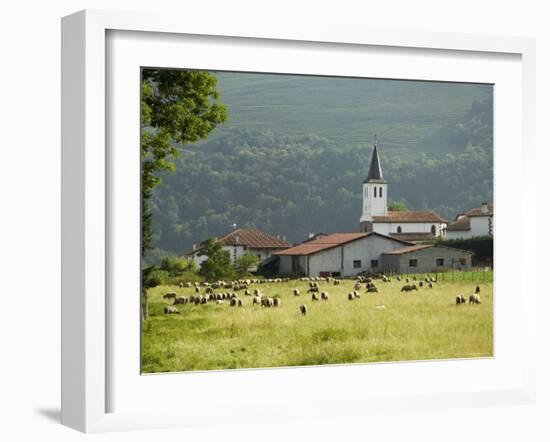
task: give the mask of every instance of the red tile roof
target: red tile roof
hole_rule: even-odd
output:
[[[434,211],[388,211],[386,216],[373,216],[373,222],[400,223],[429,222],[440,223],[447,222],[442,218]]]
[[[382,253],[385,255],[399,255],[409,253],[427,248],[433,247],[433,245],[421,244],[417,244],[415,245],[409,246],[397,249]]]
[[[470,217],[487,216],[493,216],[493,210],[494,206],[491,202],[491,204],[487,204],[487,209],[488,209],[487,213],[483,213],[481,207],[475,208],[468,211],[463,215]]]
[[[423,241],[434,240],[435,236],[431,233],[420,233],[409,232],[405,233],[392,233],[389,235],[393,238],[405,241]]]
[[[470,229],[470,221],[469,217],[465,216],[461,216],[461,217],[456,220],[456,221],[449,224],[448,225],[446,229],[448,231],[469,231]]]
[[[244,245],[251,248],[287,248],[292,245],[284,240],[282,240],[271,234],[255,229],[236,229],[227,235],[219,239],[225,245]]]
[[[275,252],[274,255],[283,255],[287,256],[292,255],[310,255],[321,251],[326,250],[360,239],[364,238],[370,235],[374,235],[383,237],[398,241],[409,246],[410,243],[394,238],[374,232],[351,232],[349,233],[336,233],[325,236],[309,241],[288,249]]]
[[[271,234],[255,229],[237,229],[217,240],[228,246],[238,245],[245,246],[248,248],[265,249],[286,249],[292,245],[285,240],[282,240]],[[198,248],[183,254],[187,255],[192,255],[200,251],[203,247]]]

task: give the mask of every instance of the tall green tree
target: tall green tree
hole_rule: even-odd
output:
[[[249,273],[249,269],[257,267],[260,262],[260,258],[254,254],[249,252],[246,252],[238,259],[235,268],[238,277],[242,277],[247,275]]]
[[[234,277],[234,269],[232,265],[229,252],[223,249],[223,245],[218,241],[210,237],[206,242],[204,247],[200,254],[209,257],[201,263],[201,267],[199,274],[204,277],[208,281],[214,281],[224,279],[230,279]]]
[[[227,120],[227,111],[220,98],[216,77],[206,71],[143,69],[141,84],[141,156],[142,164],[141,187],[142,221],[142,255],[152,247],[152,219],[149,204],[153,189],[161,183],[160,174],[165,171],[175,171],[174,159],[178,157],[181,146],[206,138],[216,126]]]

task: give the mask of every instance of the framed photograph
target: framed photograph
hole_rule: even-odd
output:
[[[536,190],[529,183],[534,113],[534,43],[531,39],[308,25],[300,28],[256,26],[250,23],[182,24],[169,17],[102,11],[85,11],[63,18],[62,151],[62,423],[85,432],[262,421],[413,410],[532,403],[535,396],[535,281],[528,277],[529,261],[535,250],[523,229],[535,215]]]

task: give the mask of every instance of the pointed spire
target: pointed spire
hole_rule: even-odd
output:
[[[375,134],[374,148],[368,175],[364,182],[362,183],[366,183],[372,181],[381,182],[385,182],[383,175],[379,158],[378,154],[377,143],[377,138]]]

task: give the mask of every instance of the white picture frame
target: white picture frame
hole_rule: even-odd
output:
[[[528,177],[534,156],[535,60],[535,41],[527,38],[384,30],[308,24],[298,28],[281,24],[269,26],[251,23],[189,22],[182,25],[179,18],[138,13],[87,10],[62,18],[62,374],[62,424],[86,432],[196,425],[208,425],[212,420],[199,405],[191,412],[183,406],[177,411],[168,405],[162,410],[113,410],[108,397],[114,387],[109,374],[115,359],[107,330],[114,320],[108,295],[109,279],[109,246],[117,229],[109,229],[113,210],[109,182],[111,169],[106,122],[111,116],[107,110],[110,77],[106,76],[109,52],[107,38],[108,33],[142,32],[154,37],[214,36],[221,40],[244,39],[298,45],[303,43],[336,45],[341,48],[373,47],[382,53],[396,47],[404,51],[421,49],[430,51],[435,58],[451,52],[473,54],[480,62],[491,54],[513,55],[519,60],[521,72],[520,110],[517,122],[521,147],[516,153],[523,159],[521,174]],[[258,397],[266,392],[250,391],[232,405],[237,411],[225,420],[229,423],[318,416],[367,414],[371,412],[445,408],[533,403],[536,393],[535,339],[526,339],[523,351],[518,360],[522,376],[518,383],[485,389],[478,386],[456,392],[444,391],[445,379],[426,394],[391,392],[370,396],[361,392],[352,397],[331,388],[327,395],[308,398],[307,407],[284,403],[284,396],[268,405]],[[519,296],[521,338],[535,337],[536,282],[533,278],[522,278]],[[321,372],[323,377],[337,376],[342,367],[240,371],[239,376],[260,382],[268,376],[284,376],[284,382],[292,382],[293,377],[305,383],[304,370]],[[522,184],[516,190],[522,206],[520,224],[535,218],[536,193]],[[535,243],[521,240],[519,232],[517,253],[521,255],[521,275],[527,275],[526,257],[535,252]],[[226,381],[222,372],[197,374],[193,381],[199,384],[207,379],[221,388]],[[403,367],[398,364],[379,364],[367,370],[396,373]],[[367,366],[356,365],[346,370],[351,377],[364,375]],[[474,362],[463,361],[464,365],[448,368],[474,371],[480,368]],[[157,375],[155,381],[169,386],[177,378]],[[253,408],[254,412],[238,413],[239,407],[246,412],[254,401],[254,394],[261,406]],[[497,263],[506,252],[497,245],[495,249]],[[506,287],[496,281],[497,293],[506,293]],[[443,367],[435,365],[434,371]]]

